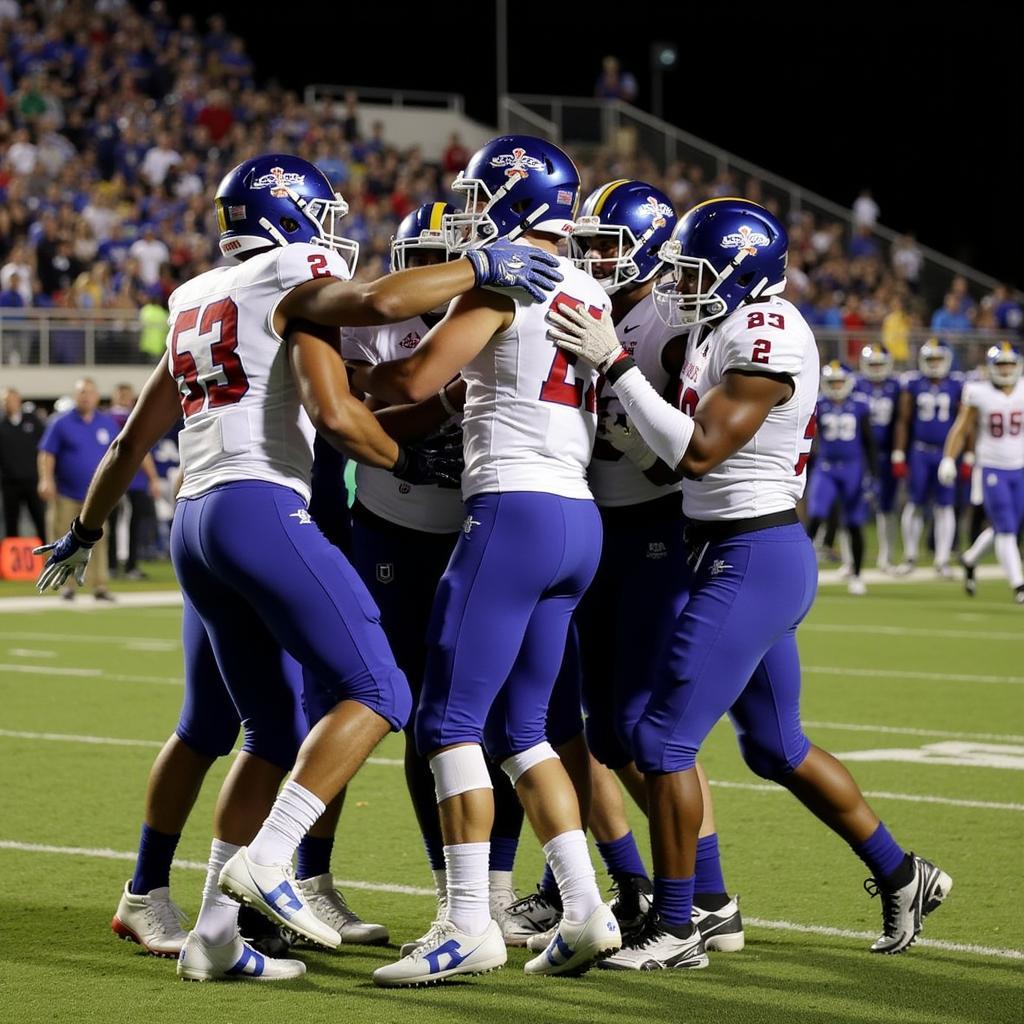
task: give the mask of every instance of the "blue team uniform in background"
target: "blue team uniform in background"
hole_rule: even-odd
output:
[[[897,483],[892,473],[891,456],[899,402],[900,386],[896,377],[880,382],[873,382],[862,377],[857,379],[853,394],[862,394],[867,398],[870,408],[871,425],[877,454],[876,467],[876,507],[878,512],[891,513],[895,507]]]
[[[812,519],[826,519],[836,499],[840,502],[843,522],[849,526],[863,526],[867,513],[864,497],[864,482],[866,467],[864,430],[870,430],[870,405],[865,395],[854,392],[840,402],[826,396],[819,398],[816,409],[818,445],[818,455],[808,487],[808,516]]]
[[[918,506],[925,505],[932,497],[938,506],[953,506],[955,499],[955,487],[940,485],[937,475],[938,466],[942,458],[944,443],[958,412],[963,386],[962,377],[956,373],[940,379],[930,379],[919,373],[910,373],[904,381],[903,390],[911,396],[913,407],[907,456],[909,467],[909,501]]]

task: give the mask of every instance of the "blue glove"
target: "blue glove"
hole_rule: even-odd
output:
[[[507,289],[518,288],[526,291],[538,303],[564,279],[558,268],[558,257],[534,247],[514,244],[505,239],[499,239],[485,248],[468,250],[465,255],[473,265],[477,286]]]
[[[441,487],[453,489],[461,488],[461,476],[464,466],[462,436],[461,431],[441,435],[405,446],[399,446],[399,453],[391,473],[398,478],[414,485],[435,484]]]
[[[36,585],[38,591],[42,593],[51,588],[59,589],[73,572],[79,585],[83,584],[93,545],[104,535],[102,529],[90,530],[84,527],[77,517],[72,521],[70,530],[56,543],[41,546],[33,550],[33,554],[40,555],[52,552],[44,566]]]

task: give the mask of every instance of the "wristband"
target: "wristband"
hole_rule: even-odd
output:
[[[72,521],[70,529],[72,534],[82,547],[91,547],[102,538],[104,532],[102,528],[96,529],[85,528],[77,515]]]
[[[610,367],[606,370],[604,375],[607,382],[612,385],[627,372],[631,369],[636,366],[635,360],[624,351],[613,362]]]

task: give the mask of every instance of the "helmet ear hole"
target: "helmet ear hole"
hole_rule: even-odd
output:
[[[752,284],[755,276],[752,272],[739,277],[736,282],[741,288],[745,288]]]
[[[286,232],[290,234],[298,230],[299,224],[295,219],[287,216],[280,217],[279,223],[280,227]]]

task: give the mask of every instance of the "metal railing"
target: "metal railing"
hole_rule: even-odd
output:
[[[711,144],[667,122],[623,102],[583,98],[519,94],[503,97],[498,104],[502,131],[524,130],[577,147],[605,147],[623,156],[644,155],[654,160],[663,172],[679,160],[699,169],[707,183],[736,172],[756,179],[762,186],[763,200],[776,200],[789,214],[807,210],[823,218],[853,225],[853,211],[766,169]],[[953,275],[960,274],[980,290],[989,291],[999,283],[995,278],[918,242],[925,263],[922,273],[924,285],[941,296]],[[898,231],[876,224],[873,234],[890,245],[900,237]]]
[[[91,365],[136,364],[153,362],[153,357],[140,352],[141,326],[136,312],[131,310],[87,310],[44,308],[0,308],[0,373],[4,366]]]
[[[414,90],[401,90],[356,86],[347,86],[324,83],[307,85],[304,91],[304,103],[309,106],[316,106],[325,102],[342,101],[347,93],[354,93],[359,102],[382,104],[397,107],[420,107],[441,108],[460,114],[464,113],[464,99],[462,95],[436,91]]]

